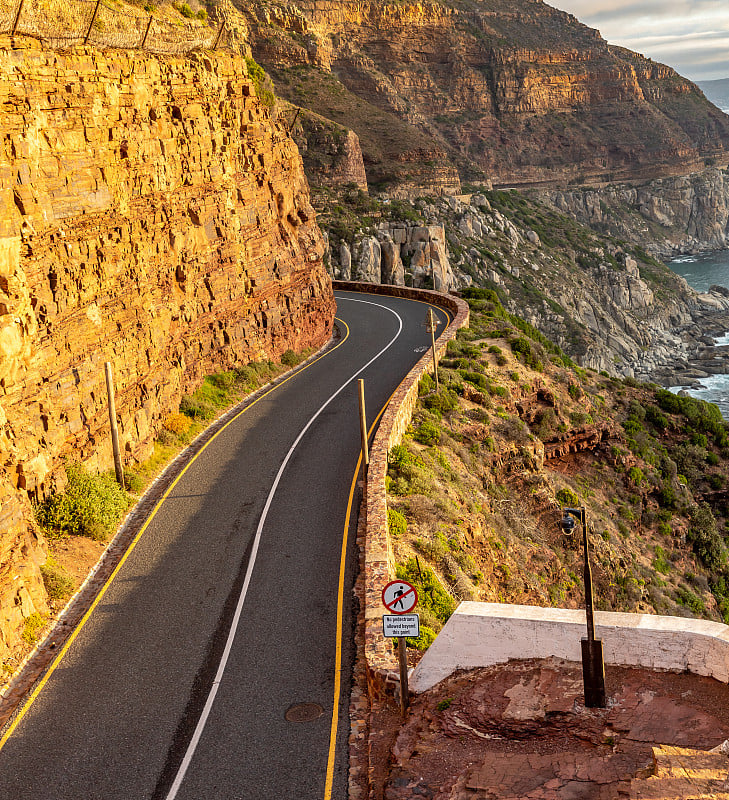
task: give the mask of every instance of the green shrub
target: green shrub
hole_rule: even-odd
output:
[[[404,535],[407,531],[407,520],[401,513],[394,509],[388,507],[388,527],[389,533],[393,538],[398,538]]]
[[[559,490],[556,494],[556,498],[562,507],[578,508],[580,502],[577,494],[569,488],[566,487]]]
[[[407,580],[415,586],[418,592],[418,605],[431,612],[438,621],[444,624],[456,608],[456,600],[443,588],[431,567],[423,566],[419,569],[415,558],[411,558],[403,565],[398,565],[396,569],[396,577],[403,580]]]
[[[48,539],[61,538],[71,534],[82,535],[101,541],[105,540],[114,529],[122,515],[130,503],[130,498],[111,475],[91,475],[80,464],[73,464],[66,467],[68,482],[64,492],[53,495],[37,508],[36,515],[40,524],[45,528]]]
[[[453,702],[453,698],[446,698],[438,703],[436,706],[437,711],[441,712],[449,708]]]
[[[666,430],[669,426],[669,422],[668,418],[653,406],[649,406],[646,410],[646,420],[652,424],[654,428],[660,431]]]
[[[510,343],[513,352],[521,354],[527,357],[531,355],[532,349],[530,341],[524,337],[519,337]]]
[[[40,567],[41,574],[48,597],[52,600],[63,600],[69,597],[73,588],[73,581],[58,563],[50,555],[45,564]]]
[[[632,466],[628,471],[628,477],[631,482],[638,488],[643,482],[645,478],[643,471],[640,467],[636,466]]]
[[[430,373],[424,373],[419,382],[418,387],[418,394],[421,396],[426,395],[435,390],[435,382],[433,378]]]
[[[687,535],[687,539],[692,545],[694,552],[708,568],[716,571],[726,559],[724,544],[718,531],[716,521],[710,507],[706,502],[692,509],[690,526]]]
[[[416,429],[413,438],[420,443],[427,446],[433,446],[439,443],[441,435],[441,431],[437,424],[431,420],[425,419]]]
[[[434,410],[441,414],[446,414],[454,410],[458,404],[458,398],[456,394],[453,390],[441,387],[440,390],[429,395],[423,400],[423,405],[430,410]]]
[[[301,360],[301,357],[291,349],[286,350],[281,357],[280,361],[282,365],[292,368],[299,364]]]
[[[652,564],[652,565],[655,570],[663,574],[668,574],[670,571],[670,565],[666,557],[666,554],[664,550],[660,545],[655,548],[654,558]]]
[[[138,495],[144,490],[145,482],[141,475],[132,470],[124,468],[123,471],[123,476],[124,488],[133,494]]]
[[[408,637],[406,639],[406,645],[409,647],[424,651],[428,649],[428,648],[436,638],[436,632],[430,627],[421,624],[418,638]]]
[[[388,464],[396,469],[400,469],[403,466],[411,462],[412,458],[409,452],[405,446],[399,443],[391,448],[388,454]]]
[[[256,95],[265,106],[270,107],[275,103],[275,96],[271,88],[269,88],[266,74],[262,67],[251,57],[246,57],[246,63],[249,75],[256,91]]]
[[[706,610],[705,605],[699,597],[689,589],[684,587],[679,587],[676,592],[676,599],[679,604],[688,608],[697,614],[703,614]]]
[[[24,628],[20,637],[28,644],[34,644],[38,639],[45,625],[46,621],[42,615],[36,612],[28,616],[24,621]]]
[[[676,491],[670,479],[666,479],[659,487],[657,493],[657,499],[660,506],[665,509],[675,509],[678,504],[678,500]]]

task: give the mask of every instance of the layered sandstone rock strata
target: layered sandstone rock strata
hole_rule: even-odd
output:
[[[382,178],[388,164],[392,175],[407,180],[398,157],[409,151],[413,176],[420,167],[424,188],[428,172],[457,167],[462,177],[487,175],[504,185],[550,184],[601,178],[611,180],[683,174],[703,166],[706,158],[725,164],[729,150],[729,119],[706,100],[700,90],[669,67],[607,43],[599,33],[540,0],[484,0],[474,5],[459,1],[391,4],[342,0],[299,0],[248,8],[252,48],[258,60],[275,70],[279,88],[291,101],[353,127],[362,141],[366,167]],[[367,138],[367,127],[376,117],[374,111],[391,119],[390,138],[396,145],[387,152]],[[326,96],[315,88],[331,71],[331,89]]]
[[[121,443],[125,460],[141,459],[149,452],[152,436],[179,401],[205,374],[325,342],[330,337],[334,308],[331,284],[322,264],[323,247],[295,143],[257,100],[242,57],[218,53],[163,60],[132,52],[103,52],[80,48],[66,53],[43,52],[36,43],[4,39],[0,53],[0,126],[4,132],[0,161],[0,424],[0,656],[14,643],[28,614],[45,609],[38,566],[44,555],[30,524],[30,503],[63,481],[63,459],[78,459],[93,468],[110,465],[110,441],[102,364],[113,362]]]

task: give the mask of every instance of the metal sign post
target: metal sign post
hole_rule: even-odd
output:
[[[406,637],[419,635],[419,615],[410,613],[417,604],[418,596],[416,588],[407,581],[396,580],[388,583],[382,591],[382,598],[383,604],[390,613],[383,615],[383,635],[398,639],[398,650],[400,674],[400,696],[401,714],[405,717],[409,703],[409,694],[406,649]]]

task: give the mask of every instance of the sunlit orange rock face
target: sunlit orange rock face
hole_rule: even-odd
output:
[[[692,85],[670,68],[605,42],[598,32],[539,0],[490,0],[416,4],[353,3],[342,0],[299,0],[295,3],[248,8],[253,49],[257,58],[273,71],[279,91],[292,101],[354,129],[360,139],[370,182],[393,184],[416,176],[424,187],[447,189],[443,179],[448,166],[464,179],[488,177],[496,184],[525,185],[645,178],[688,173],[710,161],[725,164],[729,147],[729,120]],[[389,143],[371,141],[367,130],[382,114],[390,117]],[[317,84],[331,72],[341,91],[329,91],[327,100]],[[400,159],[416,154],[422,173],[403,167]]]
[[[296,144],[256,98],[243,58],[221,53],[162,59],[134,52],[81,49],[60,53],[42,50],[37,43],[5,39],[0,48],[0,354],[0,657],[16,640],[28,615],[46,610],[39,568],[45,550],[31,523],[30,500],[40,499],[63,478],[63,459],[79,460],[94,468],[112,464],[103,368],[105,360],[113,363],[121,443],[126,461],[144,458],[164,419],[175,409],[182,393],[195,387],[205,374],[326,342],[331,334],[335,302],[322,262],[323,247]]]

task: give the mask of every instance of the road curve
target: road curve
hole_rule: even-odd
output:
[[[347,795],[348,692],[353,659],[351,591],[355,563],[354,536],[344,528],[359,447],[356,377],[365,378],[369,425],[429,342],[422,302],[337,291],[340,345],[266,395],[227,425],[191,463],[156,512],[94,610],[0,750],[0,800],[274,800],[344,800]],[[301,704],[315,718],[299,722],[286,719]],[[336,629],[341,565],[343,573],[342,631]],[[341,669],[334,672],[340,647]],[[438,310],[442,330],[446,314]]]

